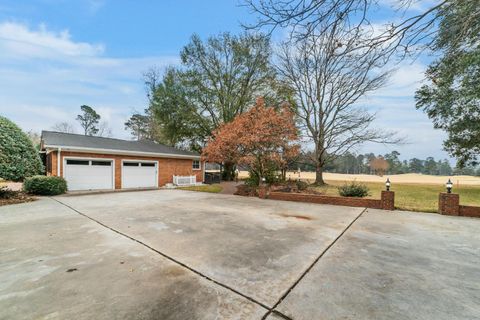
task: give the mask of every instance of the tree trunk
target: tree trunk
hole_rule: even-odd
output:
[[[325,183],[323,177],[323,165],[319,163],[317,163],[316,166],[316,175],[315,184],[318,185],[324,185]]]
[[[286,174],[288,169],[287,167],[283,167],[281,170],[281,179],[282,181],[286,181]]]
[[[222,179],[225,181],[233,181],[235,177],[235,164],[231,162],[225,162],[223,166]]]
[[[324,158],[324,152],[325,152],[323,139],[319,139],[318,143],[316,146],[315,153],[316,157],[315,160],[316,170],[316,174],[315,185],[322,186],[320,185],[325,185],[325,182],[323,178],[323,171],[325,163]]]

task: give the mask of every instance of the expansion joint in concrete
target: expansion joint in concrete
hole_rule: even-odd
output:
[[[344,229],[319,255],[306,269],[294,283],[287,290],[275,304],[274,306],[270,308],[268,312],[262,317],[262,320],[266,319],[269,315],[273,313],[285,319],[292,319],[275,310],[278,306],[289,294],[300,282],[310,271],[317,263],[328,251],[346,232],[363,214],[368,208],[364,208]]]
[[[174,263],[184,268],[205,279],[230,291],[260,306],[267,310],[272,310],[270,307],[259,301],[235,289],[212,278],[176,259],[162,252],[139,240],[128,235],[105,224],[60,201],[54,198],[49,198],[68,208],[78,214],[118,234],[129,239],[138,243]]]

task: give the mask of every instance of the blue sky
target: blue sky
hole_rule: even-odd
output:
[[[95,108],[112,129],[113,137],[130,138],[122,125],[133,111],[142,111],[146,106],[145,92],[142,81],[142,72],[154,65],[161,69],[179,62],[178,54],[194,32],[203,38],[225,31],[236,33],[242,31],[240,23],[254,20],[247,9],[238,5],[238,0],[216,0],[189,1],[57,0],[16,1],[4,0],[0,4],[0,114],[13,120],[25,130],[41,131],[52,127],[56,122],[65,121],[74,123],[80,105],[87,104]],[[425,115],[414,108],[413,94],[423,78],[424,60],[420,59],[399,65],[388,86],[365,99],[362,104],[379,114],[375,127],[396,130],[410,142],[400,146],[366,145],[358,151],[382,153],[398,150],[403,158],[434,156],[439,159],[448,157],[441,146],[444,135],[441,131],[433,130],[431,122]]]

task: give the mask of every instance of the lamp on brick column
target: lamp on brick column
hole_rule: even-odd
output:
[[[453,185],[453,184],[450,179],[449,179],[446,184],[447,193],[451,193]]]
[[[385,184],[386,188],[386,191],[390,191],[390,188],[391,184],[389,179],[388,177]]]

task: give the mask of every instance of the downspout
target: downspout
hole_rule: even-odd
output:
[[[204,161],[203,164],[203,178],[202,183],[205,183],[205,177],[206,165],[206,161]]]
[[[60,174],[60,166],[61,160],[60,162],[61,155],[60,157],[61,153],[61,148],[58,148],[57,151],[57,175],[58,177],[62,176]]]

